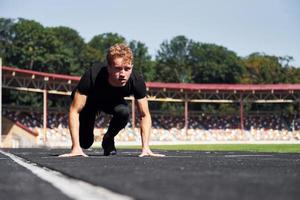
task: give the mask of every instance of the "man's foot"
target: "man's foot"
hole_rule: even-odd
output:
[[[109,138],[104,136],[103,139],[102,143],[102,147],[104,151],[104,155],[103,153],[104,156],[115,155],[117,154],[117,151],[114,144],[114,140],[113,138]]]

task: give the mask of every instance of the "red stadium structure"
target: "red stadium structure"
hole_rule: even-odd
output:
[[[300,84],[200,84],[178,83],[170,83],[148,82],[146,84],[149,97],[149,101],[183,102],[185,106],[185,110],[184,114],[185,118],[185,125],[186,131],[188,126],[188,114],[189,116],[188,104],[193,102],[198,103],[240,103],[240,128],[244,129],[243,104],[245,102],[264,103],[289,103],[298,102],[299,106],[299,115],[300,113]],[[47,95],[51,94],[70,95],[72,90],[81,78],[77,76],[73,76],[40,72],[4,66],[1,68],[2,72],[2,87],[4,88],[43,93],[44,95],[44,132],[46,132],[47,122]],[[135,127],[135,107],[133,102],[132,105],[132,126]],[[128,100],[134,101],[133,97],[129,97]]]

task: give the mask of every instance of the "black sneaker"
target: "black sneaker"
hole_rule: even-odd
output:
[[[104,156],[115,155],[117,154],[117,151],[114,144],[114,139],[108,138],[103,137],[102,145],[103,151],[104,149],[104,154],[103,154]]]

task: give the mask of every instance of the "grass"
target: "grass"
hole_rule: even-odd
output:
[[[263,152],[284,153],[300,153],[300,144],[213,144],[209,145],[205,144],[200,144],[198,145],[153,145],[152,144],[151,149],[156,150],[178,150],[199,151],[238,151],[257,152]],[[120,146],[117,148],[122,149],[139,149],[142,147],[138,146]]]

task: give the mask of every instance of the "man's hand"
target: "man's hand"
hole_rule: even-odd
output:
[[[59,155],[58,157],[72,157],[79,156],[88,157],[88,155],[87,155],[83,152],[81,148],[72,148],[71,152],[66,154]]]
[[[154,153],[149,149],[145,150],[142,150],[142,153],[138,156],[141,157],[145,157],[149,156],[154,157],[162,157],[166,156],[162,154],[158,154]]]

